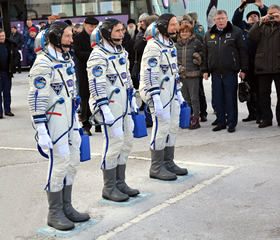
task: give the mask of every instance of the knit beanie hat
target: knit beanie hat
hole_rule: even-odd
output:
[[[37,31],[35,27],[31,27],[28,31],[28,33],[32,32],[32,31],[36,33],[37,33]]]

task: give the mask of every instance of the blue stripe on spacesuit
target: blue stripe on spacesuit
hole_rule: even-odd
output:
[[[107,150],[108,152],[109,140],[107,127],[108,126],[104,125],[105,136],[106,140],[106,145],[104,154],[102,163],[103,169],[106,169],[106,162],[105,159],[106,161]],[[104,116],[102,116],[103,120],[104,123],[105,121],[105,120]]]
[[[150,69],[145,69],[144,72],[144,80],[145,84],[147,87],[158,86],[158,82],[157,80],[159,77],[159,72],[151,72],[153,71],[149,68]]]
[[[152,143],[150,144],[152,147],[154,151],[155,149],[155,141],[158,129],[158,119],[155,115],[155,125],[156,123],[155,128],[155,133],[154,134]]]
[[[53,140],[53,144],[55,144],[64,136],[70,131],[73,126],[74,122],[75,114],[74,99],[72,99],[72,114],[71,121],[71,125],[68,130],[64,132],[61,136],[54,141]]]
[[[176,86],[177,86],[176,82],[175,82],[172,96],[169,101],[168,101],[166,105],[163,106],[164,109],[169,103],[170,105],[170,101],[171,102],[175,95],[175,92],[177,95],[177,92],[176,88],[177,90]]]

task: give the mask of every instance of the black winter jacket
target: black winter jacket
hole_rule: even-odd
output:
[[[79,95],[82,97],[89,97],[90,95],[89,90],[89,86],[87,72],[87,61],[89,57],[92,50],[90,40],[90,36],[84,29],[83,31],[74,37],[73,45],[74,49],[74,53],[77,59],[77,74],[79,85]]]
[[[248,51],[246,42],[242,33],[242,30],[228,22],[226,27],[225,27],[221,36],[219,36],[218,31],[216,25],[215,25],[206,33],[203,51],[203,58],[202,73],[210,73],[221,77],[225,77],[230,75],[237,74],[240,70],[245,73],[248,68]]]
[[[8,49],[8,73],[10,77],[13,77],[13,73],[15,73],[15,66],[20,59],[20,55],[17,49],[17,44],[10,39],[6,38],[5,41],[6,44]]]
[[[11,34],[10,37],[10,39],[14,41],[17,45],[17,49],[20,50],[21,50],[24,43],[24,39],[22,34],[18,32],[14,33],[16,34]]]
[[[271,24],[270,22],[262,24],[261,25],[258,21],[250,30],[247,36],[252,41],[257,44],[257,49],[255,59],[255,74],[265,74],[280,73],[280,23],[278,22]]]

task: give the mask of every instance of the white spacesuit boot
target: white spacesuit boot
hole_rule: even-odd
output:
[[[90,219],[90,216],[86,213],[80,213],[74,209],[71,203],[72,187],[72,185],[67,185],[69,186],[64,186],[63,191],[63,210],[66,217],[73,222],[82,222],[86,221]]]
[[[58,192],[51,192],[47,191],[46,190],[49,204],[49,207],[48,219],[47,223],[48,225],[55,228],[59,230],[69,230],[73,228],[74,228],[74,223],[67,218],[66,217],[63,210],[63,190],[62,190]]]
[[[174,162],[174,153],[175,147],[173,146],[171,147],[165,147],[164,152],[164,164],[166,168],[169,172],[175,173],[177,175],[186,175],[188,174],[188,170],[185,168],[181,168],[177,166]]]
[[[120,202],[125,201],[129,199],[129,197],[128,195],[123,193],[120,191],[119,190],[116,185],[116,168],[112,168],[114,169],[105,170],[103,169],[104,186],[102,192],[102,197],[105,199],[112,200],[110,201]]]
[[[177,177],[175,173],[172,173],[168,171],[165,167],[163,162],[164,156],[164,150],[154,150],[150,149],[151,153],[151,161],[150,174],[150,178],[154,178],[162,180],[166,180],[168,181],[177,179]]]
[[[117,187],[122,193],[126,194],[130,197],[132,197],[138,195],[140,193],[138,189],[133,189],[128,186],[125,181],[125,176],[126,164],[122,164],[124,165],[118,165],[116,171],[117,171],[116,173],[117,175],[116,176],[117,184],[116,182]]]

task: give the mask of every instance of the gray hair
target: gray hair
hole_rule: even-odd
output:
[[[273,4],[269,6],[268,9],[268,10],[273,9],[277,9],[280,13],[280,6],[276,4]]]
[[[214,18],[216,15],[225,14],[227,17],[227,12],[224,10],[217,10],[215,14],[214,13]]]

